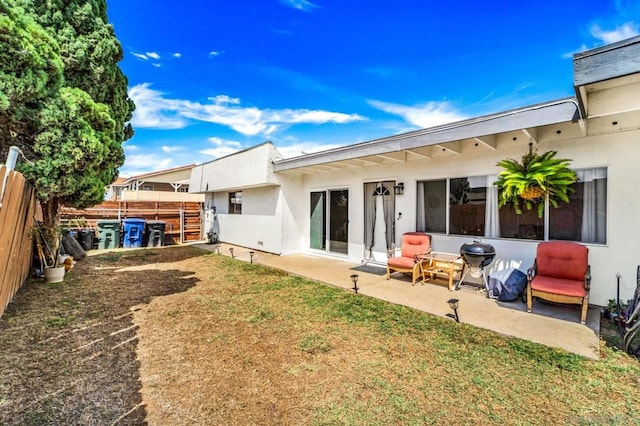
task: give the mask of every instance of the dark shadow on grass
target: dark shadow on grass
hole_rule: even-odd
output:
[[[0,425],[80,424],[111,424],[117,420],[119,425],[145,424],[146,409],[141,404],[139,366],[136,356],[137,337],[132,315],[135,306],[145,304],[155,297],[182,292],[194,286],[198,281],[193,272],[176,270],[123,271],[116,273],[114,269],[102,269],[107,254],[89,257],[78,264],[61,284],[46,284],[39,280],[29,281],[19,290],[0,321],[0,388],[4,399],[0,399]],[[173,260],[166,254],[151,255],[153,260],[126,258],[120,261],[118,267],[162,261],[178,261],[207,253],[197,250],[175,253]]]

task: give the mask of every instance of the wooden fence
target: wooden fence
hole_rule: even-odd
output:
[[[0,166],[0,233],[0,317],[12,298],[28,277],[31,269],[33,245],[31,235],[31,230],[34,225],[37,205],[33,187],[29,185],[21,174],[11,170],[6,175],[6,166]],[[2,194],[3,182],[6,180],[4,198]]]
[[[86,222],[88,227],[97,230],[97,221],[101,219],[114,219],[121,220],[127,218],[138,218],[146,220],[159,220],[165,222],[165,244],[177,244],[190,241],[197,241],[202,239],[203,203],[197,202],[142,201],[106,201],[101,204],[83,210],[63,207],[61,211],[62,222],[73,228],[74,223]]]

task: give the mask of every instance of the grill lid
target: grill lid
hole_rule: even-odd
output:
[[[484,243],[477,241],[470,243],[466,243],[461,246],[460,251],[461,255],[495,255],[495,251],[494,247],[489,244]]]

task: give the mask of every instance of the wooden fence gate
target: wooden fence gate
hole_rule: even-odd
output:
[[[28,277],[31,269],[33,245],[31,235],[31,231],[34,225],[37,204],[33,187],[29,185],[20,173],[13,171],[7,171],[5,166],[0,166],[0,282],[0,317],[12,298]]]

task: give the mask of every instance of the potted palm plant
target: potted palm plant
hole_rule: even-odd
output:
[[[536,205],[538,217],[543,217],[546,197],[553,207],[558,207],[558,201],[569,202],[569,193],[574,191],[570,186],[577,181],[576,173],[568,167],[572,160],[555,158],[557,151],[548,151],[539,155],[530,143],[528,153],[522,157],[521,162],[514,159],[503,159],[496,164],[502,168],[495,183],[499,192],[499,208],[507,204],[512,204],[517,214],[523,214],[523,207],[530,211]]]

